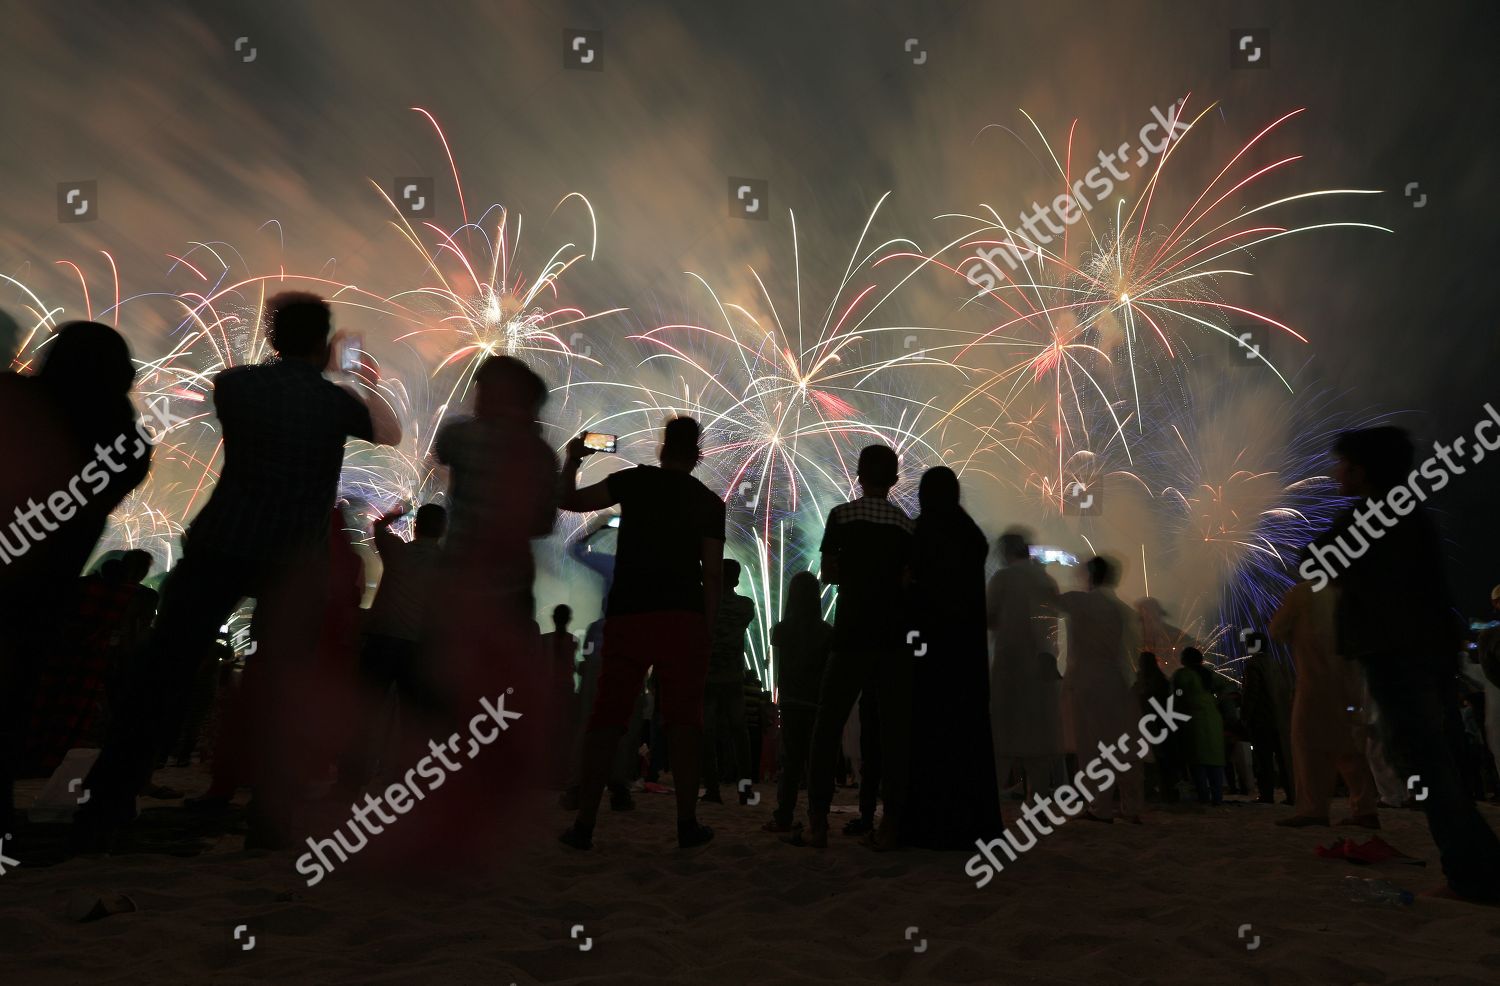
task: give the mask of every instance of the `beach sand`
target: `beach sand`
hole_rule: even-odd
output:
[[[1152,811],[1143,826],[1069,822],[980,890],[964,871],[968,853],[875,853],[836,832],[827,852],[793,848],[758,830],[770,807],[705,806],[700,816],[718,832],[708,848],[676,849],[670,796],[637,793],[638,811],[602,813],[594,851],[580,854],[550,841],[569,816],[538,795],[532,835],[497,868],[457,861],[468,873],[429,880],[372,876],[356,858],[311,888],[293,866],[300,851],[246,852],[239,834],[206,839],[198,856],[169,855],[170,838],[147,851],[55,861],[36,837],[4,844],[19,864],[0,877],[0,981],[7,983],[611,983],[754,984],[847,983],[1476,983],[1500,981],[1500,910],[1428,898],[1404,908],[1346,901],[1340,881],[1348,874],[1386,878],[1419,892],[1439,882],[1435,852],[1419,813],[1387,811],[1385,839],[1429,864],[1360,866],[1316,858],[1313,847],[1364,829],[1276,829],[1291,808],[1245,804]],[[126,893],[140,909],[80,924],[66,916],[71,898]],[[157,781],[196,791],[205,783],[197,769],[160,771]],[[182,813],[153,807],[149,818],[167,829]],[[1500,810],[1483,807],[1492,824],[1500,824]]]

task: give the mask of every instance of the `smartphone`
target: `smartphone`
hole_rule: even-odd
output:
[[[339,369],[344,372],[353,372],[358,369],[364,352],[362,335],[350,335],[343,338],[339,358]]]
[[[585,447],[597,452],[612,453],[616,452],[617,435],[593,432],[586,432],[583,438]]]

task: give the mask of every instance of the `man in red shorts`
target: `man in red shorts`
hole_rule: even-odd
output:
[[[602,481],[578,490],[577,475],[583,458],[591,453],[580,436],[569,443],[562,471],[561,508],[579,513],[621,506],[614,580],[608,595],[597,696],[589,719],[580,765],[579,807],[574,824],[559,837],[565,845],[589,850],[600,801],[615,748],[628,723],[649,667],[655,665],[676,793],[678,845],[685,848],[706,844],[713,831],[696,820],[696,805],[700,775],[704,693],[709,653],[709,632],[721,593],[725,503],[690,474],[700,459],[698,423],[691,418],[677,417],[667,423],[659,453],[660,466],[640,466],[612,473]]]

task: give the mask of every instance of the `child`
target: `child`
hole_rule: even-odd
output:
[[[772,819],[762,827],[767,832],[791,832],[800,785],[807,768],[813,726],[818,709],[819,689],[832,644],[833,628],[821,618],[821,589],[816,576],[810,572],[799,572],[790,580],[783,620],[773,627],[771,639],[780,671],[779,707],[782,744],[782,770],[777,792],[777,805]]]
[[[1223,721],[1213,689],[1212,671],[1204,665],[1203,654],[1195,647],[1183,648],[1180,659],[1182,666],[1172,677],[1172,686],[1179,694],[1181,711],[1193,717],[1183,730],[1183,756],[1191,771],[1199,803],[1217,806],[1223,802],[1225,754]]]

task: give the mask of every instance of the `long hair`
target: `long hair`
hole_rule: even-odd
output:
[[[788,584],[784,613],[784,621],[796,625],[807,625],[820,620],[822,615],[821,592],[817,576],[809,571],[802,571],[795,574]]]

